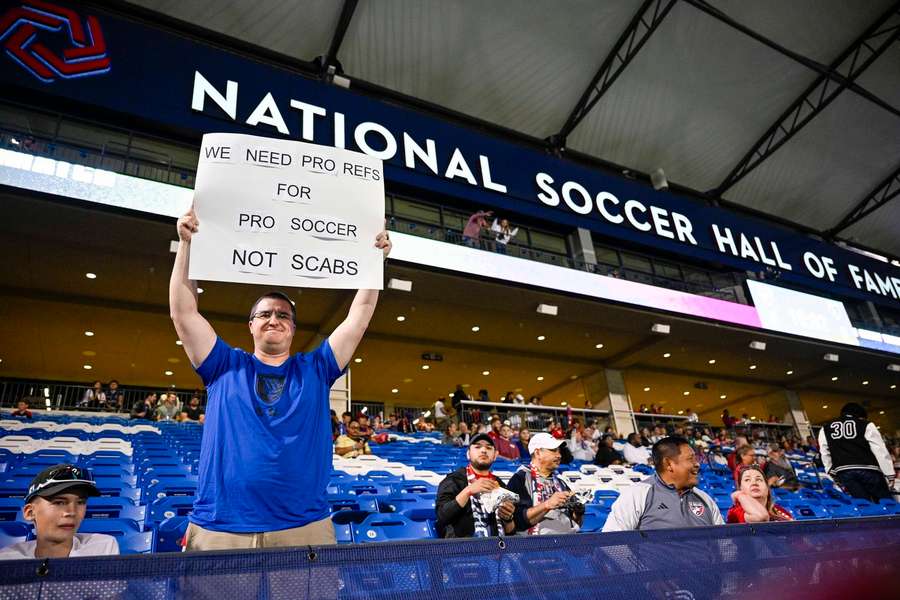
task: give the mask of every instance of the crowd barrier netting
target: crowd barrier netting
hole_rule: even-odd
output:
[[[430,541],[226,552],[142,555],[122,557],[16,561],[0,563],[0,598],[31,599],[83,598],[186,599],[342,599],[373,598],[410,600],[416,598],[479,599],[617,599],[766,598],[895,598],[900,586],[900,517],[769,524],[642,532]]]

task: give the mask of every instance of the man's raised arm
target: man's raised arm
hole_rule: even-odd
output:
[[[360,289],[356,294],[346,318],[334,331],[329,338],[329,343],[339,368],[343,370],[347,365],[352,357],[366,330],[376,307],[379,294],[378,290],[372,290]],[[383,250],[385,258],[389,255],[392,245],[386,231],[382,231],[376,238],[375,246]]]
[[[216,333],[208,322],[198,311],[197,292],[196,282],[188,280],[190,245],[192,236],[198,229],[199,223],[192,207],[186,214],[178,219],[177,226],[179,243],[170,279],[169,292],[170,315],[187,356],[194,367],[198,367],[210,353],[216,342]]]

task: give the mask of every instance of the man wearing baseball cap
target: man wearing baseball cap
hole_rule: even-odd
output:
[[[519,495],[520,503],[525,509],[525,526],[519,529],[527,529],[528,535],[561,534],[578,532],[584,513],[583,507],[570,502],[572,494],[568,485],[556,473],[561,458],[560,447],[564,442],[545,432],[540,432],[531,437],[528,446],[531,457],[531,465],[521,466],[509,481],[509,489]]]
[[[34,523],[35,540],[21,542],[0,550],[0,559],[60,558],[82,556],[115,555],[119,554],[118,544],[112,536],[101,534],[77,534],[78,529],[85,516],[87,497],[100,495],[89,470],[68,464],[61,464],[47,468],[36,476],[30,484],[23,509],[25,519]]]
[[[503,501],[495,512],[489,512],[484,505],[484,495],[506,485],[489,471],[498,454],[493,440],[488,434],[479,434],[472,437],[467,454],[469,461],[467,466],[450,473],[439,485],[436,500],[437,526],[439,536],[447,538],[480,537],[499,536],[498,516],[505,534],[513,534],[518,526],[514,521],[520,521],[525,517],[522,510],[517,511],[517,506],[510,501]]]

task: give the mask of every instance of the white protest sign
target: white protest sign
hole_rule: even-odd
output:
[[[221,281],[295,287],[383,289],[383,253],[374,247],[376,235],[384,229],[384,178],[382,161],[363,154],[307,143],[245,135],[220,133],[203,135],[193,203],[201,228],[192,238],[189,277],[194,280]]]

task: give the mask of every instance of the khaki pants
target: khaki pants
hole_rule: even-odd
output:
[[[234,533],[211,531],[190,523],[186,532],[185,551],[203,551],[241,549],[283,547],[318,545],[336,545],[336,539],[333,525],[329,517],[300,527],[276,531],[257,533]]]

